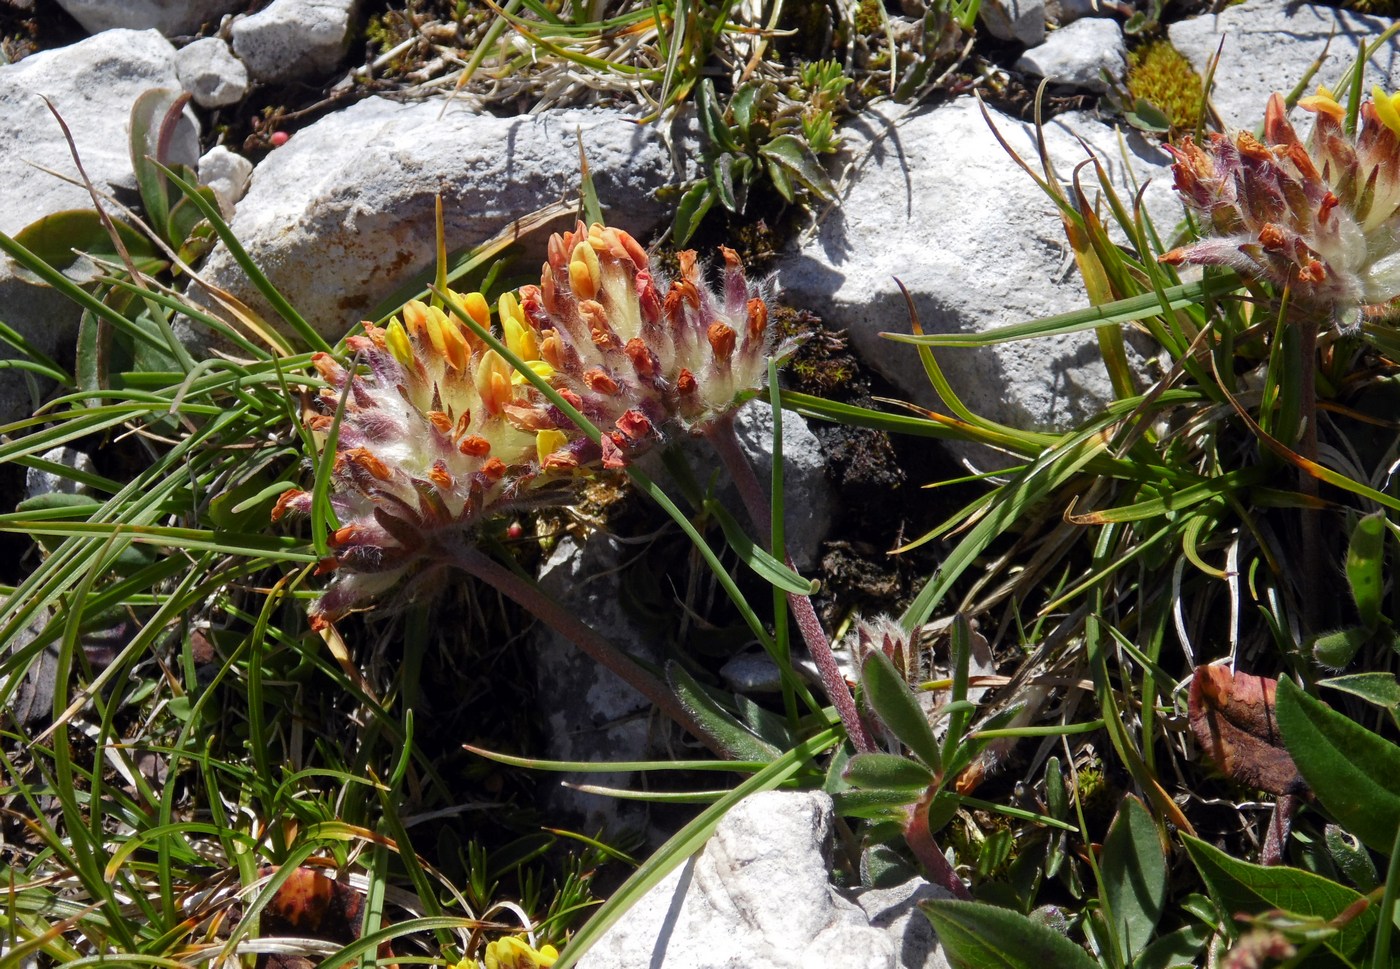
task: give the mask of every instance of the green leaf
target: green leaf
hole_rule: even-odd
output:
[[[17,513],[33,513],[52,512],[51,517],[88,517],[103,504],[97,500],[86,495],[58,492],[51,492],[24,499],[17,504],[15,509]]]
[[[1334,823],[1325,827],[1324,840],[1329,854],[1339,870],[1362,892],[1370,892],[1380,884],[1380,878],[1369,853],[1359,840]]]
[[[706,137],[714,148],[719,151],[737,154],[742,152],[742,148],[737,144],[724,120],[712,80],[706,77],[697,88],[698,106],[697,114]]]
[[[1022,323],[999,327],[976,333],[920,334],[885,332],[879,334],[885,339],[919,345],[951,347],[978,347],[1071,333],[1158,315],[1164,311],[1182,309],[1231,292],[1240,286],[1240,279],[1231,272],[1164,289],[1160,297],[1157,293],[1146,293]]]
[[[1358,520],[1351,533],[1345,567],[1348,581],[1362,624],[1373,630],[1382,620],[1383,577],[1382,570],[1385,549],[1386,519],[1383,512],[1377,511]]]
[[[886,789],[917,793],[925,790],[937,780],[923,764],[910,758],[887,753],[862,753],[851,758],[844,772],[844,779],[856,787],[868,790]]]
[[[733,760],[772,762],[781,752],[758,738],[740,722],[721,707],[697,681],[676,662],[666,664],[666,676],[668,683],[687,711],[721,743]]]
[[[800,182],[821,198],[829,199],[835,196],[836,190],[819,161],[802,140],[793,135],[779,135],[760,148],[759,155],[768,161],[781,166],[788,171]]]
[[[1157,133],[1166,133],[1170,131],[1171,125],[1171,120],[1161,109],[1151,102],[1143,98],[1137,98],[1131,110],[1125,112],[1125,118],[1132,126],[1141,130]]]
[[[907,819],[910,803],[917,799],[907,791],[886,789],[876,790],[864,790],[848,789],[832,794],[836,811],[840,816],[880,821],[895,820],[903,821]]]
[[[204,220],[203,212],[187,198],[181,197],[169,211],[166,224],[165,237],[173,246],[182,247],[190,240],[196,229]],[[211,188],[201,185],[197,191],[210,205],[217,205],[217,197]],[[198,181],[194,173],[185,168],[182,174],[192,182]],[[212,229],[205,235],[212,246]]]
[[[715,188],[709,181],[701,181],[685,192],[680,201],[673,222],[673,233],[677,245],[684,245],[691,237],[697,229],[716,199]]]
[[[725,209],[737,213],[741,209],[736,199],[735,186],[736,179],[735,170],[736,156],[726,153],[718,156],[711,165],[710,183],[713,188],[715,197]]]
[[[938,743],[926,716],[906,681],[898,672],[889,657],[875,649],[863,662],[860,676],[866,702],[887,728],[929,768],[937,775],[942,771],[941,757]]]
[[[980,903],[941,899],[922,902],[920,906],[932,923],[950,963],[957,969],[1099,969],[1098,963],[1080,947],[1058,932],[1017,912]]]
[[[820,588],[816,580],[807,580],[778,560],[753,541],[723,505],[712,499],[707,499],[704,504],[705,511],[719,523],[731,548],[741,560],[763,579],[783,591],[798,595],[812,595]]]
[[[1284,742],[1298,769],[1324,806],[1347,831],[1359,837],[1367,846],[1388,856],[1400,821],[1400,748],[1308,695],[1286,678],[1281,678],[1277,690],[1277,718]]]
[[[1260,913],[1274,909],[1311,918],[1333,919],[1363,899],[1362,895],[1327,878],[1299,869],[1283,866],[1260,866],[1232,858],[1206,842],[1182,834],[1189,855],[1209,887],[1212,898],[1223,911],[1233,913]],[[1371,906],[1341,927],[1337,934],[1324,940],[1324,944],[1343,959],[1360,948],[1376,921],[1376,910]]]
[[[1371,703],[1387,709],[1394,718],[1400,713],[1400,682],[1394,674],[1386,672],[1371,672],[1336,677],[1320,681],[1318,685],[1333,688],[1359,697]]]
[[[1107,905],[1115,925],[1117,939],[1125,962],[1130,962],[1148,946],[1163,911],[1167,885],[1167,873],[1164,856],[1157,829],[1150,814],[1140,801],[1130,796],[1123,801],[1105,840],[1100,864]]]
[[[142,93],[133,105],[130,117],[130,157],[149,224],[158,232],[167,226],[170,212],[170,190],[164,175],[154,162],[168,163],[166,139],[173,125],[178,122],[179,114],[188,98],[176,90],[152,89]]]
[[[1133,964],[1133,969],[1189,969],[1201,963],[1202,950],[1214,934],[1214,926],[1204,923],[1195,923],[1161,937],[1146,948]]]
[[[65,272],[79,259],[74,250],[115,261],[118,255],[107,228],[96,211],[81,209],[56,212],[31,223],[16,234],[15,240],[56,269]],[[117,235],[139,268],[145,269],[160,261],[155,247],[144,235],[125,223],[113,220]]]
[[[759,90],[758,85],[746,84],[739,89],[730,100],[729,111],[742,138],[748,139],[750,135],[750,128],[753,120],[756,101]]]
[[[795,201],[796,195],[794,188],[783,166],[773,159],[763,159],[772,186],[786,202],[791,203]]]

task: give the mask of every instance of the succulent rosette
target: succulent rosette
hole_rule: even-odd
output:
[[[1363,307],[1388,302],[1400,294],[1400,95],[1376,91],[1359,109],[1360,124],[1354,136],[1344,130],[1345,109],[1327,89],[1321,87],[1316,95],[1298,102],[1317,117],[1306,145],[1288,120],[1284,99],[1275,93],[1267,105],[1262,142],[1247,132],[1211,135],[1203,146],[1187,138],[1179,148],[1167,147],[1174,157],[1175,186],[1187,204],[1203,216],[1211,235],[1162,256],[1163,262],[1229,266],[1244,275],[1291,287],[1293,299],[1328,309],[1341,327],[1354,325]]]
[[[396,584],[416,564],[449,562],[484,518],[522,503],[561,498],[599,467],[617,468],[673,431],[696,432],[729,413],[764,386],[769,358],[789,352],[792,344],[774,345],[764,300],[746,278],[737,254],[725,248],[720,290],[713,292],[704,284],[694,252],[680,254],[680,277],[668,286],[654,275],[645,250],[625,231],[579,224],[576,230],[551,237],[540,285],[501,295],[497,309],[500,338],[509,350],[603,432],[596,444],[507,360],[476,337],[462,318],[414,300],[384,328],[366,323],[364,333],[346,340],[358,362],[353,373],[326,353],[312,360],[325,383],[306,422],[313,433],[328,434],[339,411],[330,503],[341,524],[328,541],[333,552],[319,569],[334,574],[330,587],[312,608],[313,625],[323,625]],[[311,512],[312,493],[294,489],[281,495],[272,517]],[[482,328],[491,326],[490,306],[480,293],[452,298]]]

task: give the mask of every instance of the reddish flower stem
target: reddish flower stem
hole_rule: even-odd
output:
[[[940,850],[930,831],[928,812],[932,802],[937,793],[937,787],[932,785],[912,808],[904,829],[905,840],[915,857],[930,877],[932,883],[947,889],[958,899],[971,901],[971,893]]]
[[[858,713],[853,697],[836,661],[831,645],[808,596],[789,593],[787,598],[799,631],[817,667],[827,694],[837,711],[849,738],[857,752],[873,752],[877,749]],[[764,537],[771,535],[769,500],[752,466],[740,447],[734,427],[734,413],[730,412],[708,426],[706,434],[733,479],[755,529]],[[783,549],[783,559],[792,568],[791,558]],[[775,412],[774,419],[781,420],[781,415]]]
[[[727,760],[731,756],[717,738],[697,721],[661,680],[644,669],[633,659],[533,584],[492,559],[474,546],[464,546],[449,558],[453,564],[496,589],[576,646],[596,662],[613,673],[646,698],[718,756]]]

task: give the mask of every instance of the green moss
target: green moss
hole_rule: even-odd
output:
[[[1163,112],[1170,120],[1174,132],[1194,129],[1202,108],[1203,86],[1201,78],[1190,65],[1189,61],[1166,40],[1156,40],[1139,47],[1130,54],[1127,87],[1132,98],[1149,101]]]
[[[1365,14],[1392,17],[1400,16],[1400,0],[1344,0],[1341,7]]]
[[[860,0],[854,13],[853,20],[853,26],[858,33],[863,36],[882,35],[884,30],[883,0]]]

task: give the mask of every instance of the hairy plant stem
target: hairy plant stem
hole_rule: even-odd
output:
[[[536,586],[471,545],[451,553],[450,563],[496,589],[576,646],[596,662],[613,673],[646,698],[718,756],[726,760],[730,757],[722,743],[693,717],[661,680]]]
[[[877,749],[858,713],[852,694],[838,666],[828,638],[808,596],[789,593],[787,598],[799,631],[817,667],[827,694],[835,707],[849,738],[858,753],[873,752]],[[752,466],[740,447],[734,427],[734,413],[730,412],[710,424],[705,434],[725,465],[736,486],[756,531],[763,537],[772,533],[768,498]],[[783,559],[791,569],[793,561],[783,549]],[[781,420],[781,414],[774,413],[774,420]]]

